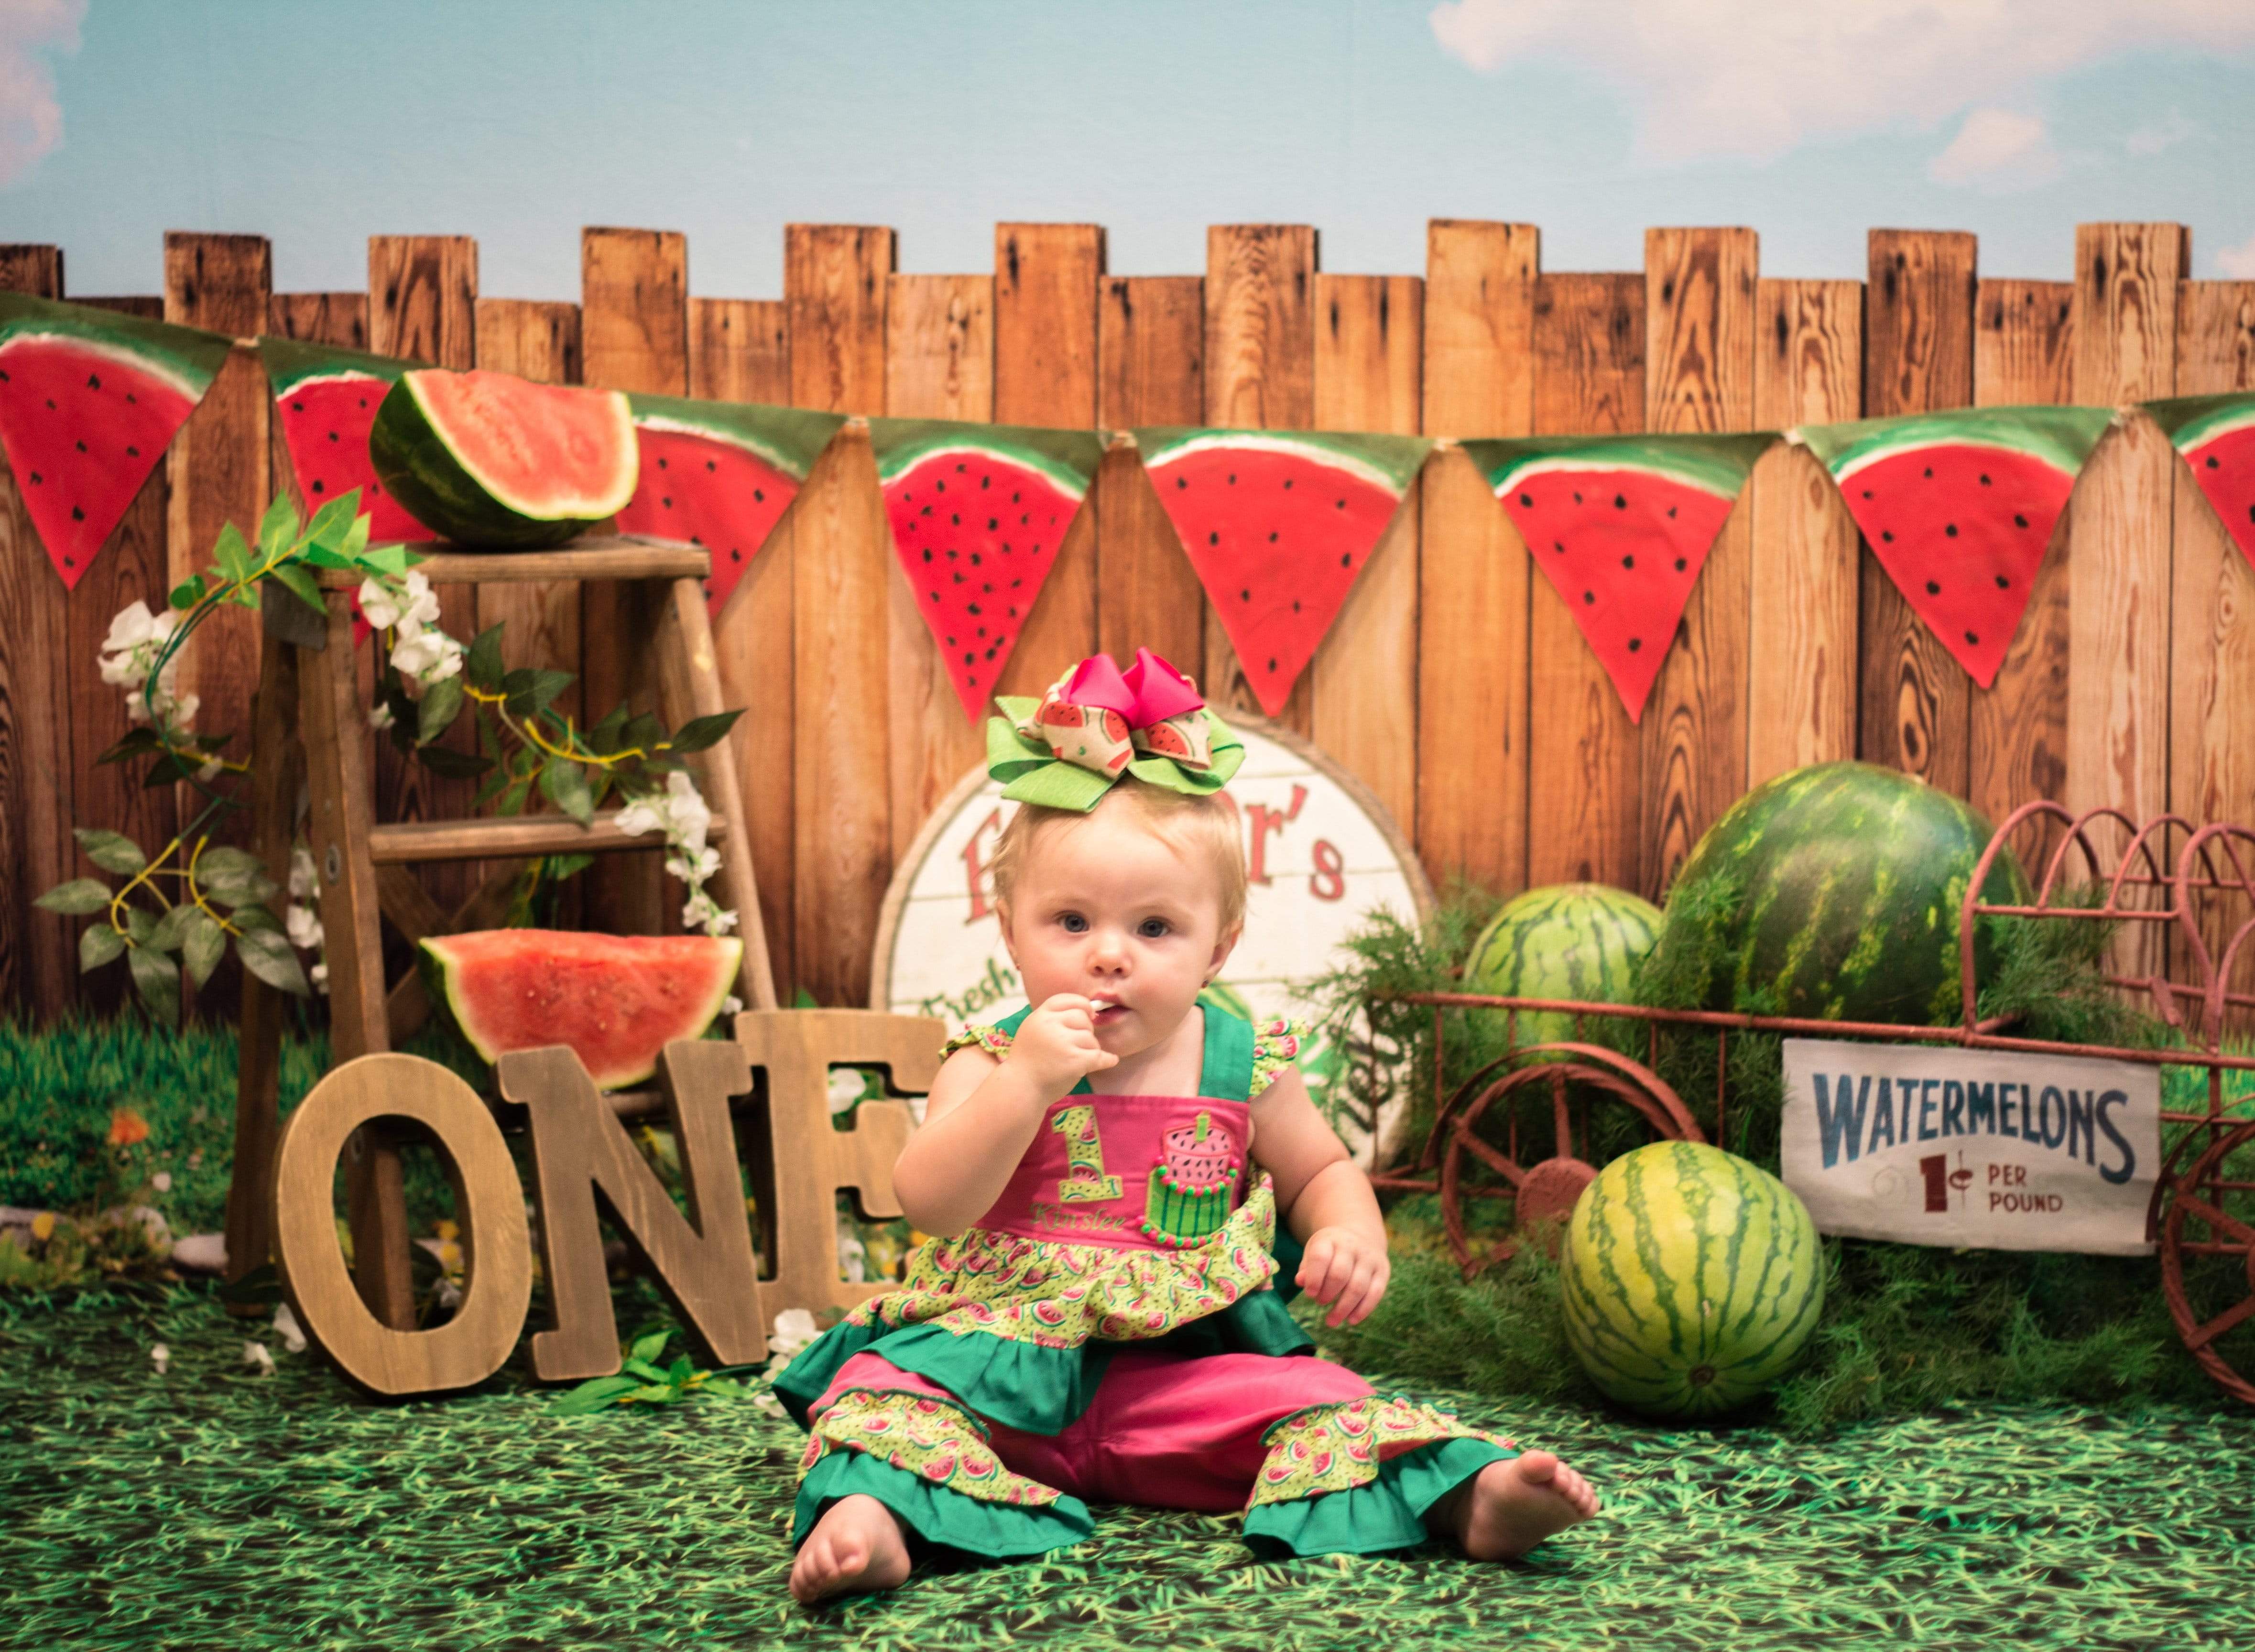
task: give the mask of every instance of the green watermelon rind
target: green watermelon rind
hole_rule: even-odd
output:
[[[949,421],[870,418],[868,423],[881,485],[888,488],[931,459],[959,454],[1010,464],[1034,472],[1077,504],[1085,498],[1102,457],[1106,434],[1096,431],[1043,430]]]
[[[2197,449],[2218,439],[2255,426],[2255,395],[2239,392],[2217,395],[2163,399],[2140,404],[2170,438],[2178,453],[2189,458]]]
[[[1403,497],[1437,443],[1430,438],[1387,435],[1243,430],[1212,427],[1141,427],[1132,432],[1145,469],[1150,473],[1200,452],[1217,450],[1286,454],[1343,472],[1400,500]]]
[[[431,937],[418,943],[418,966],[429,997],[444,1008],[453,1027],[486,1063],[494,1064],[506,1051],[488,1041],[472,1008],[465,1002],[465,971],[446,950],[452,937]],[[736,938],[714,938],[715,956],[727,955],[727,967],[716,973],[717,980],[699,1015],[684,1016],[673,1037],[699,1038],[722,1011],[741,970],[742,942]],[[592,1074],[600,1089],[615,1089],[646,1080],[655,1074],[658,1057],[668,1037],[651,1051],[647,1065],[617,1073]],[[534,940],[534,931],[516,931]]]
[[[730,403],[634,393],[628,399],[636,427],[705,438],[747,452],[796,482],[804,482],[819,456],[845,422],[845,415],[766,404]]]
[[[1652,437],[1570,437],[1467,440],[1459,444],[1486,477],[1492,491],[1499,497],[1538,475],[1577,473],[1594,476],[1617,475],[1628,482],[1647,476],[1704,492],[1724,501],[1736,501],[1755,461],[1777,439],[1777,432],[1758,432],[1740,435]]]
[[[195,403],[199,401],[234,348],[231,338],[109,310],[38,299],[25,294],[0,292],[0,348],[46,339],[95,350],[126,368],[159,380]]]
[[[1952,410],[1895,418],[1797,427],[1788,439],[1808,447],[1842,485],[1868,466],[1914,453],[1940,449],[1984,449],[2010,453],[2031,459],[2073,478],[2114,417],[2109,410],[2062,405],[2039,405]]]
[[[370,455],[378,477],[403,508],[444,538],[465,546],[537,550],[560,545],[624,508],[633,496],[636,475],[627,472],[614,503],[600,497],[573,514],[558,516],[520,509],[488,487],[446,441],[418,393],[418,373],[404,373],[385,396],[370,432]],[[622,392],[602,392],[611,398],[631,445],[633,427],[626,397]]]
[[[1634,965],[1655,945],[1664,916],[1659,909],[1632,892],[1601,883],[1577,882],[1528,889],[1500,906],[1477,938],[1463,967],[1465,991],[1594,1002],[1630,1003]],[[1524,1045],[1575,1038],[1571,1016],[1526,1011],[1518,1018],[1517,1042]],[[1529,951],[1563,924],[1577,926],[1572,946]],[[1598,927],[1600,917],[1610,921],[1609,930]],[[1584,1034],[1595,1036],[1600,1029],[1588,1026]],[[1631,927],[1642,927],[1640,941]]]
[[[405,372],[422,369],[429,364],[412,359],[387,357],[328,345],[263,337],[257,341],[262,364],[277,400],[307,384],[362,379],[392,384]]]
[[[1725,1414],[1757,1397],[1802,1359],[1822,1312],[1826,1270],[1820,1240],[1804,1204],[1779,1179],[1738,1156],[1697,1142],[1655,1142],[1611,1162],[1583,1194],[1567,1229],[1560,1270],[1563,1317],[1570,1347],[1599,1390],[1630,1409],[1661,1417],[1692,1417]],[[1654,1199],[1689,1206],[1669,1193],[1697,1182],[1708,1195],[1767,1207],[1767,1246],[1757,1258],[1741,1254],[1747,1227],[1699,1236],[1686,1278],[1671,1281],[1661,1274],[1666,1208],[1654,1209]],[[1610,1202],[1630,1220],[1633,1248],[1623,1249],[1615,1229],[1598,1219]],[[1649,1314],[1640,1314],[1634,1295],[1639,1285],[1653,1291]],[[1719,1303],[1710,1293],[1717,1272],[1728,1283]],[[1702,1364],[1713,1373],[1706,1384],[1690,1381]],[[1746,1266],[1756,1269],[1743,1290],[1738,1275]]]

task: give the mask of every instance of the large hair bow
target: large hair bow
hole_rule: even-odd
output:
[[[1006,783],[1005,798],[1085,812],[1126,775],[1181,792],[1201,796],[1218,791],[1234,775],[1244,758],[1243,744],[1205,707],[1194,682],[1147,649],[1139,649],[1134,664],[1124,673],[1108,654],[1099,653],[1078,663],[1038,699],[997,697],[1004,716],[989,719],[987,728],[988,773]]]

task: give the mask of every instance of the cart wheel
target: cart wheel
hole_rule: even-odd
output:
[[[1515,1255],[1524,1240],[1537,1236],[1555,1255],[1566,1220],[1598,1170],[1577,1152],[1577,1141],[1587,1145],[1587,1120],[1577,1132],[1574,1116],[1591,1104],[1571,1093],[1577,1086],[1609,1095],[1642,1116],[1659,1139],[1704,1142],[1703,1134],[1670,1086],[1644,1065],[1601,1047],[1575,1042],[1529,1046],[1516,1056],[1551,1056],[1553,1059],[1517,1066],[1483,1090],[1445,1126],[1438,1193],[1450,1247],[1467,1280]],[[1523,1150],[1514,1114],[1503,1149],[1479,1135],[1477,1128],[1492,1106],[1531,1086],[1547,1086],[1550,1100],[1550,1155],[1537,1158]],[[1509,1200],[1512,1205],[1512,1234],[1483,1251],[1475,1248],[1464,1220],[1465,1200]]]
[[[2255,1384],[2236,1370],[2215,1348],[2217,1339],[2255,1316],[2255,1182],[2227,1179],[2223,1171],[2230,1156],[2255,1141],[2255,1119],[2214,1140],[2187,1172],[2170,1185],[2160,1231],[2160,1250],[2165,1297],[2186,1347],[2223,1391],[2244,1402],[2255,1404]],[[2237,1256],[2243,1266],[2221,1286],[2208,1286],[2200,1303],[2194,1303],[2184,1275],[2188,1255]]]

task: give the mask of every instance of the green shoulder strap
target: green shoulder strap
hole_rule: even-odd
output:
[[[1217,1004],[1210,995],[1199,999],[1204,1010],[1205,1035],[1199,1094],[1201,1098],[1247,1101],[1250,1097],[1254,1039],[1251,1023]]]
[[[1032,1010],[1033,1006],[1029,1005],[992,1024],[995,1029],[1014,1039],[1020,1026]],[[1069,1093],[1073,1094],[1095,1093],[1087,1079],[1084,1077]]]

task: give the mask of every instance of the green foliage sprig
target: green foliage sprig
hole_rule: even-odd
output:
[[[687,1355],[678,1356],[664,1367],[657,1365],[673,1330],[663,1325],[646,1328],[622,1344],[622,1372],[582,1382],[554,1402],[558,1416],[582,1415],[616,1405],[678,1403],[701,1391],[734,1396],[741,1392],[741,1385],[727,1379],[732,1374],[751,1367],[729,1367],[709,1372],[696,1369]]]

